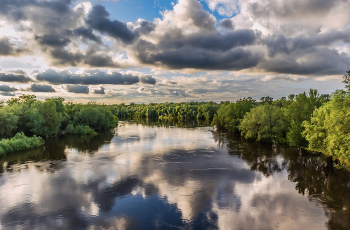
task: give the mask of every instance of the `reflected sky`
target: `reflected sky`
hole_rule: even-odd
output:
[[[237,137],[214,133],[208,127],[182,128],[171,126],[148,126],[127,122],[120,122],[120,126],[112,133],[106,133],[92,139],[57,138],[44,147],[35,159],[26,157],[22,160],[9,158],[1,160],[2,170],[0,177],[0,228],[5,229],[192,229],[323,229],[332,228],[329,207],[319,199],[312,199],[296,189],[295,165],[289,157],[287,147],[273,148],[246,142]],[[338,219],[339,224],[337,229],[348,226],[348,200],[343,200],[344,208],[340,208]],[[268,171],[258,169],[267,164],[272,165]],[[344,184],[342,192],[349,193],[349,185]],[[324,160],[317,155],[318,169]],[[51,151],[56,151],[55,156],[47,157]],[[314,158],[309,157],[305,161],[314,162]]]

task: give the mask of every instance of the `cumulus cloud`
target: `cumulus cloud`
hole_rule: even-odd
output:
[[[227,18],[224,18],[226,19],[221,20],[219,24],[221,24],[219,25],[227,29],[234,29],[234,25],[231,19]]]
[[[86,70],[75,74],[65,70],[50,69],[36,75],[37,80],[41,83],[76,85],[130,85],[117,92],[136,92],[140,85],[132,86],[138,83],[155,85],[146,89],[154,96],[169,96],[184,97],[190,94],[195,96],[218,92],[215,87],[225,92],[237,83],[220,80],[220,76],[212,75],[206,83],[207,88],[193,87],[189,89],[173,89],[175,84],[185,86],[178,72],[185,73],[207,71],[208,75],[214,70],[229,71],[248,77],[260,75],[265,84],[277,84],[275,80],[296,81],[309,77],[326,77],[332,75],[343,75],[350,67],[350,16],[348,12],[350,2],[341,0],[297,0],[293,1],[283,0],[179,0],[173,4],[173,9],[164,10],[159,18],[152,21],[141,19],[131,22],[123,22],[106,7],[85,2],[78,2],[67,0],[15,0],[1,2],[0,19],[7,26],[12,28],[18,34],[0,38],[0,55],[8,58],[22,54],[20,47],[24,44],[34,53],[42,58],[52,67],[114,68],[151,68],[154,74],[156,70],[176,72],[173,78],[157,82],[161,78],[145,74],[136,74],[131,72]],[[0,81],[26,83],[33,81],[24,73],[0,73]],[[212,10],[227,18],[221,19],[218,24]],[[109,86],[107,92],[101,88],[95,91],[108,94],[114,90]],[[249,86],[240,85],[242,91],[254,90]],[[205,10],[202,4],[208,4],[210,11]],[[213,85],[215,77],[221,85]]]
[[[54,88],[52,86],[48,85],[32,84],[31,87],[30,87],[26,90],[33,92],[56,92]]]
[[[114,38],[122,40],[124,43],[129,44],[133,42],[136,36],[132,31],[130,31],[126,24],[117,20],[112,21],[108,18],[110,15],[103,6],[99,5],[95,5],[90,12],[87,19],[86,18],[86,23],[92,28],[102,33],[105,33],[110,36]]]
[[[13,87],[11,87],[7,85],[0,85],[0,91],[5,92],[13,92],[19,90]]]
[[[89,88],[88,86],[78,85],[67,85],[66,88],[67,91],[72,93],[83,94],[88,94],[89,92]]]
[[[95,89],[93,93],[96,94],[105,94],[105,88],[104,87],[100,87],[100,89]]]
[[[94,34],[92,29],[90,28],[80,27],[76,29],[75,28],[74,33],[75,35],[80,36],[86,39],[91,40],[96,42],[101,43],[101,38],[97,36]]]
[[[50,69],[44,72],[37,75],[36,78],[39,81],[43,81],[48,82],[54,84],[74,84],[97,85],[103,84],[126,85],[130,85],[135,84],[139,82],[146,84],[155,84],[156,80],[151,76],[141,76],[141,77],[130,74],[122,73],[116,71],[111,73],[107,73],[102,71],[97,70],[93,71],[86,71],[81,74],[74,74],[67,70],[61,71],[57,71]]]
[[[28,77],[26,73],[22,71],[15,71],[17,72],[7,73],[0,73],[0,81],[5,82],[14,82],[23,83],[27,83],[32,81],[32,79]]]

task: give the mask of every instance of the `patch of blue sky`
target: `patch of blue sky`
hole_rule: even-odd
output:
[[[125,22],[134,22],[140,18],[145,20],[152,21],[156,18],[161,18],[161,12],[168,8],[168,10],[173,9],[172,2],[176,3],[176,1],[166,0],[122,0],[114,1],[108,0],[110,1],[102,0],[89,0],[93,5],[100,4],[105,7],[110,14],[110,19],[115,20],[116,19]]]
[[[110,18],[113,20],[119,20],[125,22],[134,22],[140,18],[145,20],[152,21],[156,18],[162,18],[161,12],[168,10],[172,10],[175,3],[177,3],[177,0],[117,0],[119,1],[111,0],[89,0],[94,5],[100,4],[105,7],[110,14]],[[229,17],[219,14],[217,10],[211,11],[206,1],[202,0],[201,3],[204,9],[209,12],[215,16],[218,22],[223,19]],[[237,14],[233,14],[232,17],[236,15]]]

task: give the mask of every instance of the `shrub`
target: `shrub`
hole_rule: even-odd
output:
[[[9,139],[2,139],[0,142],[0,155],[5,155],[8,153],[12,152],[25,150],[42,146],[45,142],[44,141],[41,137],[34,136],[32,137],[28,137],[23,134],[25,133],[17,133],[13,138]]]
[[[96,135],[97,133],[91,128],[87,125],[83,126],[79,125],[75,127],[71,124],[70,123],[67,127],[66,132],[68,134],[87,135]]]

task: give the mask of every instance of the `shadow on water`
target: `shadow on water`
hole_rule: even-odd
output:
[[[220,145],[226,145],[229,149],[229,154],[236,156],[244,160],[249,166],[251,170],[261,172],[264,176],[268,177],[283,170],[288,171],[288,179],[295,184],[295,189],[301,194],[308,197],[309,201],[315,201],[323,207],[329,220],[327,224],[329,229],[350,229],[350,172],[335,168],[332,159],[321,154],[308,151],[304,149],[282,145],[265,143],[249,142],[236,133],[224,133],[213,133],[215,141]]]

